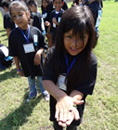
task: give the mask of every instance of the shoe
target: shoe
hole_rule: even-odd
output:
[[[26,101],[28,103],[32,100],[29,98],[27,98]]]
[[[36,96],[32,98],[29,98],[29,96],[26,100],[27,104],[28,103],[32,100],[36,98]]]
[[[45,94],[47,95],[43,95],[45,100],[48,101],[50,100],[50,98],[49,94]]]

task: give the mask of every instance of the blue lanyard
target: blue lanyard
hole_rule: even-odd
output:
[[[68,62],[67,55],[65,56],[67,67],[67,76],[69,72],[76,60],[76,58],[74,58],[70,66],[69,66]]]
[[[27,38],[23,31],[19,28],[21,32],[25,39],[26,39],[27,43],[29,43],[29,39],[30,27],[28,27],[28,31]]]
[[[43,9],[42,13],[43,12],[44,15],[46,13],[46,9]]]
[[[55,18],[59,17],[58,16],[62,11],[61,9],[57,15],[55,10]]]

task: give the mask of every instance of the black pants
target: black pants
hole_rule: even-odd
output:
[[[56,121],[54,121],[53,124],[54,130],[64,130],[64,128],[57,124],[59,123]],[[66,130],[77,130],[77,126],[76,126],[72,124],[68,126],[67,126]]]

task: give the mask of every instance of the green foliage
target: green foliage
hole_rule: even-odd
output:
[[[117,25],[118,19],[118,3],[113,1],[104,1],[104,5],[102,17],[99,30],[100,34],[99,40],[97,45],[94,51],[98,60],[98,73],[97,80],[94,92],[92,96],[88,96],[82,124],[80,125],[79,130],[118,130],[118,65],[117,67],[118,61],[118,24]],[[27,105],[26,100],[29,91],[28,86],[27,79],[23,77],[18,76],[16,73],[15,64],[13,66],[5,70],[0,72],[0,130],[52,130],[52,125],[49,119],[49,105],[42,97],[39,90],[39,96],[28,104]],[[6,33],[3,27],[2,17],[0,13],[0,39],[3,44],[8,45]]]

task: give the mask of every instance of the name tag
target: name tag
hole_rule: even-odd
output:
[[[58,23],[60,23],[61,19],[61,17],[58,18]]]
[[[23,45],[25,53],[28,53],[35,52],[34,46],[33,43],[28,43],[30,44],[25,44]]]
[[[53,22],[53,27],[56,28],[56,24],[54,23]]]
[[[57,86],[61,89],[65,91],[67,91],[67,87],[65,83],[66,76],[62,75],[60,75],[57,82]]]
[[[44,15],[43,13],[43,18],[46,18],[47,17],[47,13],[45,13]]]
[[[0,51],[1,49],[3,53],[4,51],[4,54],[7,58],[9,51],[8,53],[8,48],[6,46],[2,46],[0,49]]]

